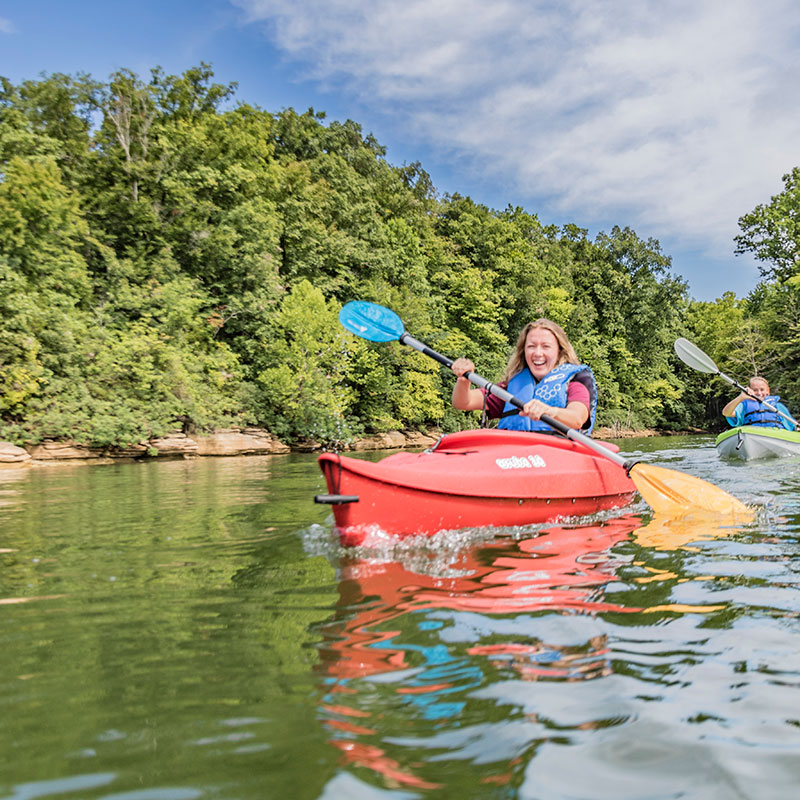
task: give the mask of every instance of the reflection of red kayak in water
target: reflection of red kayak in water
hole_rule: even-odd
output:
[[[383,629],[384,624],[403,614],[428,609],[445,609],[492,614],[502,614],[548,610],[598,613],[611,611],[626,612],[638,610],[601,602],[598,589],[614,579],[615,570],[622,563],[610,550],[642,524],[637,516],[624,516],[601,525],[547,528],[534,538],[520,542],[500,540],[463,553],[449,571],[459,573],[454,577],[419,574],[408,570],[398,562],[375,562],[353,559],[343,563],[340,585],[341,606],[360,606],[356,616],[344,622],[327,654],[325,672],[338,677],[357,677],[405,668],[404,651],[385,647],[397,635],[396,631]]]
[[[551,679],[560,679],[568,681],[585,680],[602,676],[611,673],[607,658],[609,652],[604,636],[592,637],[584,649],[556,647],[539,642],[528,644],[509,643],[493,645],[477,645],[468,649],[468,654],[486,656],[497,666],[507,663],[525,680]]]
[[[492,698],[532,696],[519,681],[550,682],[543,694],[561,684],[601,679],[614,671],[614,657],[602,623],[591,618],[601,613],[703,613],[724,608],[659,602],[669,599],[669,592],[623,593],[627,606],[606,602],[604,591],[624,563],[634,565],[624,579],[625,587],[691,579],[649,564],[639,548],[673,550],[730,533],[730,529],[707,520],[652,520],[645,528],[638,517],[626,516],[593,526],[553,526],[524,541],[496,540],[461,552],[448,563],[430,569],[438,553],[414,553],[411,558],[425,566],[411,570],[400,563],[352,559],[341,562],[340,607],[336,618],[324,628],[327,644],[320,652],[319,672],[325,695],[318,711],[333,744],[342,754],[343,763],[378,774],[388,787],[435,788],[445,753],[452,749],[456,762],[462,747],[484,755],[486,744],[494,755],[486,762],[485,784],[506,785],[526,766],[512,728],[496,741],[486,715],[505,719]],[[527,702],[525,720],[535,722],[538,711]],[[640,609],[631,602],[633,596],[657,603]],[[607,723],[588,719],[576,726],[588,728]],[[635,541],[636,548],[616,548],[617,543]]]
[[[531,525],[573,516],[584,516],[601,510],[627,505],[637,491],[624,469],[580,444],[563,437],[537,433],[487,429],[446,434],[431,450],[417,453],[401,452],[373,462],[326,453],[318,458],[331,494],[317,496],[317,502],[331,503],[340,537],[346,546],[360,545],[376,528],[391,535],[428,534],[467,527]],[[615,453],[616,445],[601,443]]]
[[[386,714],[375,715],[374,709],[392,707],[391,719],[405,707],[410,720],[451,718],[460,715],[465,693],[483,681],[483,672],[489,664],[501,669],[506,665],[524,679],[585,680],[599,677],[610,670],[605,641],[596,636],[578,646],[551,646],[530,635],[514,641],[498,641],[495,633],[487,643],[476,642],[458,652],[436,633],[444,624],[438,611],[468,612],[468,618],[496,615],[512,616],[545,610],[587,614],[637,611],[602,601],[602,587],[615,579],[615,570],[628,560],[614,555],[612,548],[642,524],[638,517],[628,516],[593,526],[549,528],[525,541],[497,540],[462,553],[447,568],[430,575],[413,572],[399,563],[352,559],[343,563],[340,585],[341,619],[325,627],[329,645],[321,651],[326,697],[321,712],[334,744],[342,752],[345,762],[372,770],[394,784],[431,789],[435,784],[417,775],[387,743]],[[382,701],[376,703],[374,694],[384,692]]]

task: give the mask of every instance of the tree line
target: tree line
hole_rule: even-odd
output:
[[[658,242],[619,226],[592,238],[578,224],[543,225],[534,213],[515,206],[496,211],[457,194],[440,194],[420,163],[391,165],[382,146],[355,121],[328,122],[323,113],[289,109],[274,113],[235,100],[236,84],[215,84],[211,66],[203,64],[176,76],[154,68],[148,80],[123,69],[102,82],[87,75],[50,74],[15,85],[0,77],[0,439],[22,444],[50,438],[120,446],[180,429],[189,432],[239,425],[263,426],[288,442],[308,438],[336,444],[363,433],[437,426],[447,431],[476,425],[476,417],[450,408],[451,373],[402,345],[374,345],[351,336],[338,325],[337,312],[348,299],[371,300],[396,310],[412,334],[450,356],[468,355],[490,380],[500,376],[518,331],[529,320],[545,315],[564,326],[582,360],[594,367],[600,393],[599,425],[668,430],[717,427],[730,387],[687,370],[672,353],[678,335],[693,339],[730,375],[764,374],[791,405],[800,394],[800,171],[786,175],[784,192],[741,218],[737,252],[753,252],[763,265],[761,282],[744,300],[727,291],[715,302],[695,302]]]

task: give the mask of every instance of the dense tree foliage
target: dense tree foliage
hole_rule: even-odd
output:
[[[791,172],[783,176],[784,191],[772,198],[770,204],[757,206],[753,211],[740,218],[739,222],[742,233],[736,237],[737,252],[743,253],[751,250],[762,263],[761,273],[767,277],[785,280],[797,275],[800,270],[800,168],[795,167]]]
[[[795,416],[800,415],[800,169],[796,167],[783,177],[784,189],[767,204],[760,205],[739,219],[741,234],[736,237],[736,252],[751,253],[761,262],[762,282],[744,299],[738,300],[729,292],[713,303],[691,303],[688,328],[696,333],[696,342],[712,356],[722,371],[744,383],[754,374],[766,377],[773,393],[781,395]],[[709,382],[703,377],[683,375],[687,382],[687,394],[693,393],[696,399],[693,410],[695,420],[716,419],[720,409],[735,391],[720,381]]]
[[[727,390],[686,371],[671,352],[676,336],[692,337],[732,374],[766,373],[790,399],[800,393],[800,371],[784,372],[800,360],[800,285],[798,281],[798,172],[787,175],[785,193],[742,219],[738,247],[764,259],[766,281],[744,302],[729,294],[714,303],[693,303],[658,243],[617,227],[592,239],[578,225],[547,226],[521,207],[495,211],[461,195],[439,195],[421,164],[392,166],[379,143],[352,121],[329,123],[315,110],[272,113],[235,101],[235,85],[214,84],[211,68],[203,64],[176,77],[154,68],[148,81],[123,69],[103,83],[86,76],[51,75],[15,86],[0,77],[0,436],[20,444],[48,438],[71,438],[97,445],[122,445],[175,430],[206,430],[229,425],[263,425],[290,442],[307,436],[334,443],[364,432],[435,426],[448,430],[476,424],[476,418],[449,407],[452,376],[435,363],[400,345],[372,345],[345,333],[336,319],[343,302],[368,299],[394,308],[414,335],[447,354],[471,356],[485,376],[499,379],[520,327],[537,316],[548,316],[565,326],[581,359],[594,366],[601,396],[600,424],[671,429],[712,424]]]

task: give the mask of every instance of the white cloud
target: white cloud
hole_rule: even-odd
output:
[[[16,32],[15,26],[13,24],[10,20],[6,18],[0,17],[0,34],[12,34]]]
[[[479,0],[234,0],[252,22],[266,22],[273,42],[304,69],[307,76],[368,103],[377,112],[393,115],[413,138],[466,158],[472,169],[510,187],[536,211],[538,202],[580,224],[610,218],[715,254],[730,253],[739,217],[781,189],[781,176],[800,162],[800,8],[794,0],[641,0],[636,3],[617,0],[499,0],[490,4]]]

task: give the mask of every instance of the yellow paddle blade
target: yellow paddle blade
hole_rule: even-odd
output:
[[[711,483],[687,474],[655,465],[639,462],[630,469],[630,476],[641,496],[655,512],[670,515],[685,515],[694,511],[701,511],[729,516],[734,515],[741,521],[755,518],[755,513],[736,498]]]

